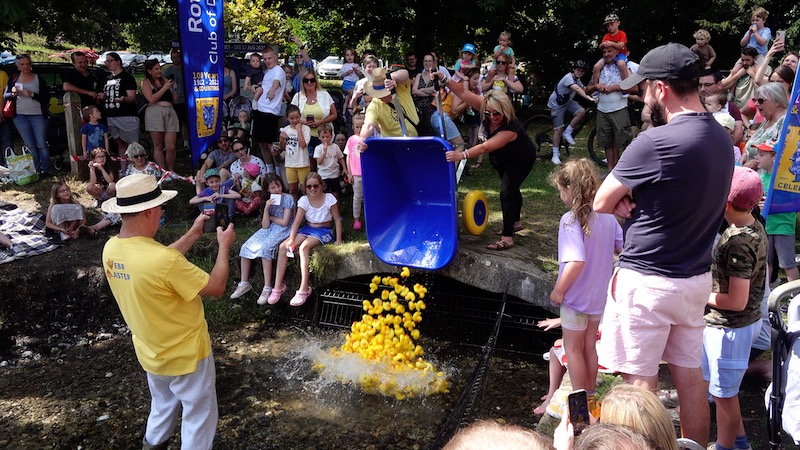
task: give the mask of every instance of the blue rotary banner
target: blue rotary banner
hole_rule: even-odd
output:
[[[797,86],[800,82],[800,72],[797,72],[795,79],[787,113],[780,136],[774,148],[776,152],[776,159],[773,171],[772,183],[768,191],[763,214],[765,218],[769,213],[800,212],[800,90]]]
[[[180,28],[181,53],[183,62],[184,86],[189,117],[189,128],[193,165],[197,166],[203,150],[219,138],[222,125],[222,103],[223,93],[221,80],[223,79],[224,55],[223,0],[178,0],[178,13]]]

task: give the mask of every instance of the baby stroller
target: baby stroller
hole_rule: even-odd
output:
[[[800,340],[800,296],[796,296],[800,291],[800,279],[781,285],[770,294],[769,301],[769,316],[771,324],[777,335],[772,344],[773,360],[773,381],[766,393],[770,448],[776,450],[780,448],[782,430],[788,434],[796,444],[800,444]],[[790,299],[787,319],[788,325],[784,323],[781,313],[781,300]]]
[[[246,111],[252,118],[252,101],[244,96],[236,96],[225,102],[223,102],[223,113],[224,125],[226,129],[238,120],[238,115],[240,111]]]

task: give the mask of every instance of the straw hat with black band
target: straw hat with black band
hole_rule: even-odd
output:
[[[103,212],[120,214],[137,213],[158,206],[177,196],[177,191],[173,190],[162,190],[156,180],[152,175],[140,174],[133,174],[122,178],[116,185],[117,196],[105,201],[102,205]]]

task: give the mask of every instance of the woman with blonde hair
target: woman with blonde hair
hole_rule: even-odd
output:
[[[602,401],[600,417],[602,424],[620,426],[628,429],[642,436],[650,443],[651,447],[640,447],[662,450],[678,450],[678,440],[670,418],[665,408],[657,396],[644,387],[627,384],[620,384],[613,387]],[[573,426],[569,420],[569,413],[565,413],[554,435],[554,445],[559,450],[573,450]],[[583,433],[574,447],[578,449],[630,448],[621,446],[616,447],[579,445],[583,438]],[[588,427],[584,433],[590,436],[601,430],[592,430],[600,424]]]
[[[300,71],[301,89],[293,96],[291,104],[297,106],[301,114],[301,122],[311,128],[311,141],[308,143],[309,155],[312,161],[312,166],[311,170],[314,171],[315,167],[313,156],[313,152],[317,145],[322,143],[318,136],[318,127],[323,124],[333,122],[338,117],[336,108],[333,99],[327,91],[322,88],[317,79],[313,69],[304,69]]]
[[[521,220],[522,201],[521,186],[531,171],[536,157],[536,148],[515,114],[511,100],[504,92],[491,90],[482,97],[465,89],[462,83],[450,83],[451,92],[469,105],[481,111],[483,119],[483,125],[487,135],[487,141],[463,151],[446,151],[446,158],[449,163],[488,153],[490,162],[501,178],[500,199],[503,216],[503,227],[500,240],[487,246],[491,250],[507,250],[514,246],[513,236],[515,232],[520,231],[523,227]]]
[[[458,432],[445,446],[442,450],[503,450],[507,449],[530,450],[549,450],[554,448],[546,438],[536,432],[516,425],[502,425],[496,422],[488,420],[479,420]]]
[[[662,450],[677,450],[677,437],[671,420],[667,411],[657,396],[647,389],[643,387],[627,384],[621,384],[614,387],[603,400],[601,410],[601,422],[608,424],[616,424],[625,426],[641,434],[650,439]]]

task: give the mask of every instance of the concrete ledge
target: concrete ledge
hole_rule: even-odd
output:
[[[528,250],[520,246],[504,251],[492,251],[485,248],[485,241],[467,236],[460,239],[458,252],[451,264],[435,273],[452,278],[471,286],[497,293],[507,292],[511,295],[545,308],[551,308],[549,294],[555,282],[554,278],[535,267],[531,261],[532,256]],[[329,245],[316,249],[312,257],[313,277],[322,282],[326,282],[355,276],[380,272],[399,272],[398,268],[384,263],[378,259],[367,244],[350,243],[339,246]]]

